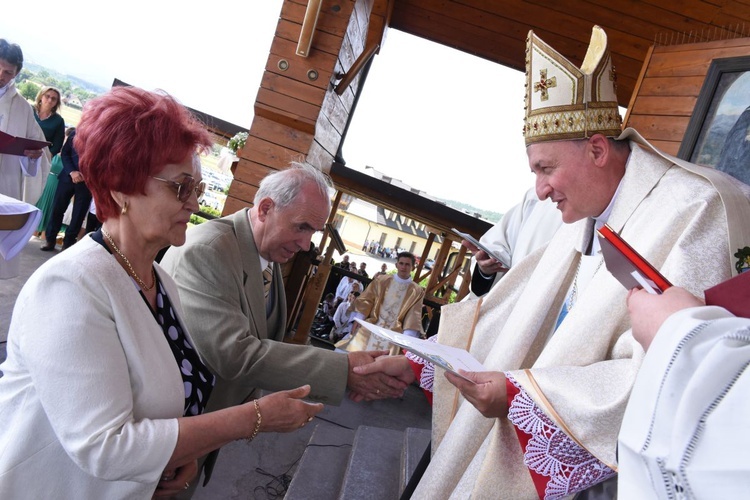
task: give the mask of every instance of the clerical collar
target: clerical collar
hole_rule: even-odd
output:
[[[596,236],[596,231],[602,228],[607,222],[610,216],[622,185],[622,178],[613,196],[605,210],[598,217],[593,217],[594,221],[594,236],[592,242],[590,255],[596,255],[600,250],[599,240]]]
[[[398,274],[394,274],[394,279],[398,282],[403,283],[407,283],[411,281],[411,277],[404,279],[399,277]]]

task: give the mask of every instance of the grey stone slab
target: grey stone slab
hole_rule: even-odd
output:
[[[390,500],[397,499],[399,494],[400,468],[400,461],[403,445],[403,431],[365,426],[361,426],[357,431],[355,438],[349,463],[339,496],[339,500],[359,499],[364,500]]]
[[[285,496],[285,500],[329,500],[336,497],[340,491],[353,443],[355,434],[353,430],[345,429],[322,421],[317,426],[304,453]]]
[[[421,459],[431,440],[431,431],[426,429],[412,428],[407,428],[404,433],[404,441],[401,465],[401,481],[399,493],[403,492],[416,467]]]

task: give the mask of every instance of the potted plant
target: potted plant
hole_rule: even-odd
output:
[[[238,132],[229,140],[227,144],[227,148],[236,156],[238,150],[242,149],[245,145],[248,137],[248,132]]]

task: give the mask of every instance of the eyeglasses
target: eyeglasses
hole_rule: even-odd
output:
[[[177,188],[177,199],[184,204],[189,198],[191,193],[194,191],[197,197],[198,202],[202,201],[205,192],[206,186],[205,182],[202,181],[196,184],[196,180],[191,176],[185,176],[181,182],[178,182],[167,179],[151,176],[153,179],[167,183]]]

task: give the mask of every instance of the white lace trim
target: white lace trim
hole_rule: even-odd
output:
[[[583,490],[616,475],[615,471],[602,463],[563,432],[534,402],[531,398],[508,372],[504,374],[519,391],[511,403],[508,418],[518,429],[532,436],[524,455],[524,462],[527,467],[539,474],[550,478],[545,491],[545,500],[561,498]]]
[[[434,379],[434,364],[409,351],[407,351],[405,355],[410,360],[416,363],[424,366],[421,372],[419,384],[420,388],[433,393]],[[436,336],[433,336],[426,339],[431,342],[436,342]]]

